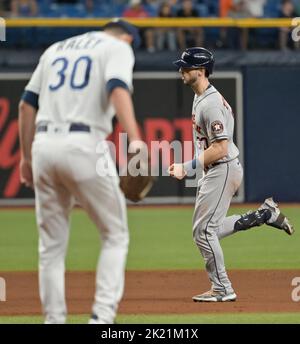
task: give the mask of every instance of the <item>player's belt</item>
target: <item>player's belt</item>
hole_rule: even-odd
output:
[[[69,129],[70,132],[78,131],[81,132],[89,132],[91,131],[90,126],[86,125],[82,123],[71,123]],[[48,130],[48,124],[40,124],[42,125],[38,125],[36,131],[39,132],[47,132]]]
[[[207,169],[209,169],[222,164],[231,162],[232,161],[238,158],[239,157],[235,157],[235,158],[225,161],[216,162],[211,164],[207,166]]]

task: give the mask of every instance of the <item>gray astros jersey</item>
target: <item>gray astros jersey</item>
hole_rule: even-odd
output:
[[[234,121],[232,110],[230,106],[218,91],[211,84],[201,96],[195,95],[193,105],[192,115],[193,127],[193,135],[195,152],[195,156],[199,156],[200,152],[208,148],[215,140],[222,139],[228,139],[228,155],[218,161],[229,161],[235,158],[239,155],[239,151],[233,141]]]

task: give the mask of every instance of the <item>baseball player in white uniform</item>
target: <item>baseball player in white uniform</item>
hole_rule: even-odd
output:
[[[69,214],[76,199],[87,213],[99,230],[102,240],[102,247],[97,269],[95,298],[90,323],[99,324],[108,324],[114,322],[119,302],[123,294],[125,266],[129,240],[125,199],[119,187],[119,180],[105,139],[112,131],[112,120],[115,114],[128,136],[130,142],[141,142],[131,97],[134,56],[131,44],[138,45],[139,37],[137,29],[125,21],[119,20],[105,24],[103,32],[91,32],[55,43],[44,52],[35,71],[26,87],[19,106],[19,126],[21,150],[21,181],[28,186],[34,186],[36,201],[36,214],[39,233],[39,289],[46,323],[51,324],[65,323],[67,312],[65,297],[65,257],[67,249],[69,233]],[[110,169],[110,173],[96,173],[96,166]],[[97,154],[96,147],[100,141],[101,154]]]
[[[283,230],[289,235],[293,234],[293,228],[286,217],[281,213],[277,205],[272,198],[267,198],[257,211],[250,211],[244,215],[235,215],[226,217],[232,198],[239,187],[243,176],[243,170],[238,158],[239,152],[233,141],[234,119],[230,106],[222,96],[209,81],[208,77],[213,72],[214,58],[211,52],[201,47],[187,48],[179,60],[174,62],[182,75],[183,82],[191,87],[195,93],[192,111],[193,132],[195,151],[195,159],[181,164],[174,164],[169,167],[170,175],[180,180],[197,169],[201,169],[204,173],[203,177],[199,179],[193,221],[193,238],[205,261],[207,271],[211,284],[211,290],[202,294],[194,296],[193,300],[197,302],[214,302],[235,301],[237,296],[226,273],[223,254],[219,240],[236,232],[265,224]]]

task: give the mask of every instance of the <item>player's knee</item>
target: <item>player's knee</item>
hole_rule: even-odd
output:
[[[196,236],[203,236],[205,234],[207,225],[204,221],[198,221],[193,224],[193,234],[194,238]]]
[[[39,250],[39,269],[41,270],[46,269],[49,271],[54,269],[55,270],[59,269],[59,267],[63,267],[64,266],[67,249],[65,246],[56,246],[55,249],[48,247],[49,248],[44,248]]]
[[[39,246],[39,252],[40,260],[47,262],[60,261],[64,259],[67,251],[68,241],[68,235],[63,235],[55,237],[57,238],[52,237],[50,241],[47,234],[43,232],[40,233]]]
[[[196,245],[200,248],[204,246],[205,246],[206,242],[206,237],[205,228],[201,228],[201,226],[198,226],[194,229],[193,234],[193,239]]]
[[[128,231],[123,231],[125,232],[113,233],[111,232],[107,234],[102,238],[103,240],[104,245],[112,247],[122,247],[127,248],[129,244],[129,235]]]

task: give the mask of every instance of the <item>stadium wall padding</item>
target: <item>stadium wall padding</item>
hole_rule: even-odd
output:
[[[300,133],[300,66],[252,67],[248,66],[243,70],[244,90],[244,148],[246,177],[245,182],[246,200],[250,202],[262,201],[266,197],[272,194],[277,201],[300,202],[300,156],[299,151],[300,145],[299,141]]]
[[[294,66],[248,66],[242,68],[243,82],[243,117],[245,185],[245,201],[254,202],[261,202],[264,198],[272,195],[277,201],[300,202],[300,161],[299,157],[300,103],[300,66]],[[137,115],[142,117],[142,129],[147,140],[163,138],[168,139],[192,139],[189,131],[191,103],[193,94],[190,89],[182,85],[180,79],[169,82],[166,78],[161,83],[153,85],[151,81],[136,80],[135,100]],[[17,106],[19,97],[26,82],[26,78],[21,80],[10,76],[10,80],[0,79],[0,200],[13,198],[24,199],[33,197],[33,193],[18,184],[18,167],[19,153],[17,135]],[[186,190],[181,183],[164,176],[164,181],[156,185],[151,196],[192,197],[196,194],[194,190]],[[221,88],[227,100],[233,105],[234,111],[237,111],[235,85],[229,80],[215,80],[216,87]],[[166,97],[161,96],[166,91]],[[240,114],[236,112],[237,120]]]

